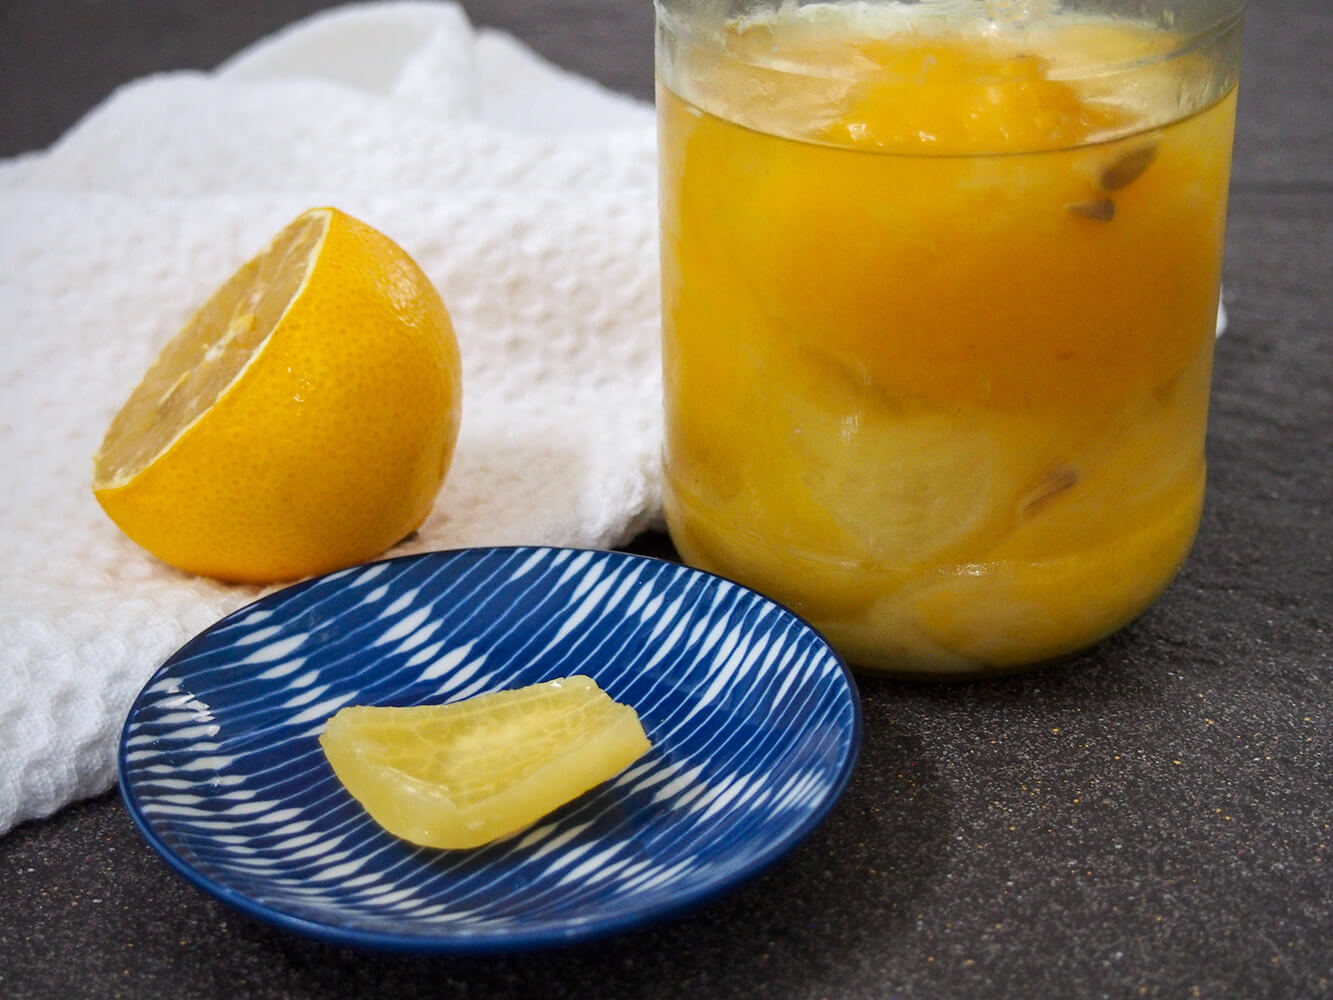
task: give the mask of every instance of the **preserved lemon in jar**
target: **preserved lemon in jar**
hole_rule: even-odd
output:
[[[951,3],[789,4],[713,20],[659,0],[658,54],[667,521],[684,559],[763,591],[807,617],[859,668],[922,676],[985,674],[1041,663],[1090,645],[1136,617],[1162,592],[1187,557],[1199,522],[1204,485],[1204,445],[1236,97],[1240,4],[1205,4],[1208,23],[1053,11],[1049,4]]]

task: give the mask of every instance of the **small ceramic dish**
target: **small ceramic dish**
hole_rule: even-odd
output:
[[[148,842],[194,885],[257,918],[328,941],[363,947],[439,953],[491,952],[554,946],[645,925],[704,901],[773,862],[815,828],[843,792],[855,763],[862,730],[857,692],[846,666],[819,635],[786,609],[732,582],[670,562],[618,552],[526,547],[458,550],[387,560],[312,579],[268,596],[218,622],[171,657],[146,684],[127,715],[119,751],[120,783],[129,811]],[[317,742],[328,718],[342,706],[441,703],[578,673],[592,676],[611,697],[636,708],[654,748],[627,770],[521,833],[472,851],[440,851],[415,847],[383,831],[338,783]]]

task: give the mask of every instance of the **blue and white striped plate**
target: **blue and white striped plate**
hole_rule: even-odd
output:
[[[149,843],[192,883],[244,912],[295,931],[343,944],[421,952],[485,952],[552,946],[637,927],[701,902],[771,863],[816,827],[844,790],[856,760],[861,731],[858,695],[845,665],[820,636],[788,610],[739,585],[677,564],[625,553],[529,547],[455,550],[383,561],[300,583],[237,611],[191,641],[157,671],[134,702],[123,729],[119,758],[121,786],[129,811]],[[619,776],[510,838],[469,852],[416,848],[381,830],[337,782],[316,741],[328,718],[343,705],[441,703],[578,673],[589,675],[616,700],[636,708],[654,748]]]

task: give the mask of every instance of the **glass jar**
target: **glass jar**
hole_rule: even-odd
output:
[[[916,676],[984,675],[1045,662],[1093,644],[1142,613],[1176,575],[1197,533],[1204,486],[1204,443],[1236,99],[1243,0],[1155,2],[693,0],[657,0],[666,514],[673,541],[685,561],[757,588],[808,618],[859,668]]]

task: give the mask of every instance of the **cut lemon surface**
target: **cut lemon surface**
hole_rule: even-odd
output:
[[[129,537],[167,563],[191,572],[229,580],[267,582],[321,573],[373,558],[417,528],[430,511],[452,458],[461,416],[461,368],[454,330],[441,296],[411,257],[387,236],[333,208],[320,208],[302,214],[224,284],[167,345],[114,419],[94,461],[93,491],[102,508]]]
[[[338,779],[376,821],[390,833],[414,843],[437,848],[473,848],[518,831],[620,772],[651,748],[635,710],[615,702],[589,677],[574,676],[512,690],[493,692],[448,705],[409,707],[347,707],[333,715],[319,741]]]

